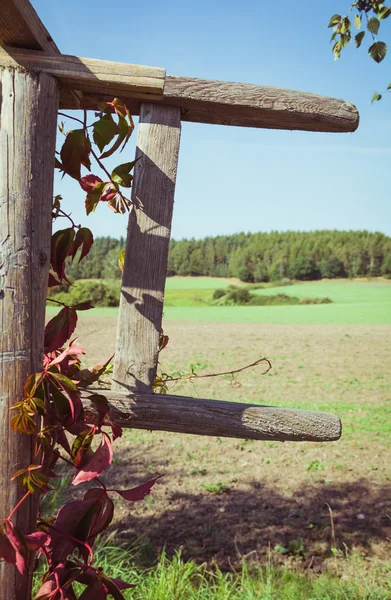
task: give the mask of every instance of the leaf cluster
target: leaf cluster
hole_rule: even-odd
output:
[[[391,13],[391,7],[375,0],[360,0],[352,3],[347,15],[334,14],[329,21],[328,27],[333,29],[333,31],[330,42],[334,42],[332,50],[334,55],[335,60],[339,59],[342,51],[353,38],[357,49],[361,46],[363,41],[366,36],[371,38],[371,42],[368,48],[368,55],[377,63],[382,62],[386,56],[387,52],[387,43],[378,39],[379,32],[382,22],[390,17]],[[380,100],[383,96],[376,91],[372,97],[372,102]],[[352,22],[349,16],[352,11],[354,14],[353,21],[356,34],[352,28]],[[386,89],[391,90],[391,82]]]

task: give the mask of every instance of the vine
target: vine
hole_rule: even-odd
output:
[[[123,600],[122,591],[133,586],[129,583],[107,576],[101,568],[94,566],[93,542],[111,523],[114,511],[113,496],[118,495],[130,502],[141,500],[149,494],[158,477],[130,489],[108,489],[100,476],[111,465],[113,458],[113,441],[122,435],[122,428],[109,420],[107,401],[104,396],[95,394],[90,398],[96,405],[100,420],[93,424],[86,421],[80,391],[94,383],[102,383],[101,378],[110,368],[111,356],[104,362],[88,369],[81,366],[81,357],[86,353],[73,336],[78,321],[78,312],[94,308],[89,301],[70,306],[49,298],[62,308],[45,326],[43,367],[40,372],[31,374],[26,381],[23,400],[14,404],[11,425],[14,431],[33,436],[35,442],[33,463],[17,471],[14,477],[26,491],[7,518],[0,522],[0,558],[15,565],[21,575],[29,568],[35,551],[47,564],[35,600],[76,600],[75,583],[85,585],[78,600],[104,600],[110,595],[116,600]],[[86,109],[83,120],[65,115],[81,126],[66,133],[62,122],[58,127],[66,138],[55,158],[55,167],[78,181],[85,194],[85,207],[87,216],[102,202],[115,212],[123,214],[134,207],[126,192],[131,188],[136,160],[121,164],[109,172],[102,161],[125,147],[134,130],[133,120],[125,104],[118,99],[102,104],[92,124],[88,125]],[[50,480],[56,477],[54,470],[60,459],[74,470],[73,487],[88,482],[92,485],[81,498],[64,504],[54,517],[46,518],[38,511],[36,531],[26,534],[13,523],[13,516],[32,495],[42,496],[50,491]],[[83,259],[89,253],[94,241],[92,232],[74,221],[63,209],[61,196],[54,197],[52,214],[53,220],[66,219],[69,226],[53,233],[51,243],[51,265],[47,287],[70,283],[66,274],[66,262]],[[164,373],[155,380],[154,391],[165,392],[168,383],[179,380]],[[231,375],[262,362],[267,362],[267,371],[272,367],[267,359],[260,359],[251,365],[225,373],[208,375]],[[91,158],[105,178],[91,173]],[[159,351],[167,345],[169,337],[161,333]],[[198,376],[193,372],[182,379],[192,380]],[[90,173],[82,176],[82,166]]]

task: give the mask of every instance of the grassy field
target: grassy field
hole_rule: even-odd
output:
[[[389,600],[391,596],[391,464],[389,459],[391,446],[391,281],[326,281],[285,286],[281,291],[297,296],[329,296],[334,303],[325,305],[242,307],[186,306],[186,298],[212,294],[210,279],[175,278],[167,281],[167,299],[172,293],[182,305],[165,307],[164,329],[171,339],[160,357],[160,370],[180,377],[192,371],[204,375],[243,366],[266,354],[274,368],[263,377],[260,368],[243,372],[234,382],[227,376],[172,385],[170,393],[275,406],[322,410],[338,414],[343,422],[342,440],[331,443],[275,443],[129,430],[117,442],[115,462],[106,477],[111,487],[129,487],[156,475],[163,475],[145,501],[132,505],[117,501],[116,516],[111,529],[115,544],[110,541],[98,556],[116,575],[135,580],[139,586],[127,598],[239,600]],[[98,309],[80,314],[77,334],[87,353],[87,363],[92,364],[111,354],[115,346],[117,309]],[[139,549],[133,554],[121,550],[122,545]],[[274,289],[262,289],[256,293],[276,293]],[[170,560],[159,558],[164,549]]]
[[[327,297],[332,300],[332,304],[314,305],[280,306],[213,306],[209,304],[215,289],[223,288],[235,282],[228,279],[179,277],[167,278],[164,317],[168,321],[197,321],[235,323],[294,324],[310,325],[325,324],[335,325],[352,324],[391,324],[391,281],[385,280],[361,281],[340,280],[299,283],[282,287],[272,287],[264,289],[252,290],[256,294],[275,294],[280,292],[301,298],[309,297]],[[96,308],[88,314],[92,316],[116,316],[117,308]],[[53,314],[57,309],[49,307],[48,314]]]

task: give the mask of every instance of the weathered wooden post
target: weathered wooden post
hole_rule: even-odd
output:
[[[51,214],[53,191],[54,158],[58,104],[58,84],[52,76],[45,74],[32,74],[20,68],[0,68],[0,315],[0,437],[2,453],[0,464],[0,519],[7,517],[24,493],[19,484],[10,480],[17,470],[32,463],[33,438],[13,431],[9,425],[12,405],[23,398],[23,388],[28,375],[42,369],[43,336],[48,273],[50,260]],[[9,600],[24,600],[30,597],[31,572],[22,577],[13,565],[0,561],[0,597]],[[14,517],[15,524],[26,532],[35,530],[36,517],[34,503],[28,499]]]
[[[164,293],[179,150],[181,125],[180,108],[162,105],[145,104],[141,105],[137,142],[135,175],[132,197],[135,206],[130,214],[128,230],[117,334],[117,343],[113,381],[113,389],[121,391],[133,390],[140,392],[150,392],[156,373],[163,308]]]

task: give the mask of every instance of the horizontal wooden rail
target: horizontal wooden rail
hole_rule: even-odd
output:
[[[322,132],[352,132],[359,126],[358,110],[350,102],[304,92],[265,86],[179,77],[167,77],[164,92],[164,103],[182,107],[182,121],[261,128],[317,131]]]
[[[94,401],[90,399],[92,394],[104,395],[110,404],[109,419],[122,427],[224,437],[228,437],[261,440],[290,441],[313,441],[322,442],[339,440],[342,428],[340,420],[337,416],[322,412],[280,408],[222,401],[166,395],[150,394],[129,394],[107,390],[89,388],[83,395],[83,404],[88,422],[95,423],[99,417]]]
[[[64,109],[81,108],[97,108],[99,102],[112,99],[116,95],[126,101],[132,114],[139,114],[141,103],[151,101],[180,107],[182,121],[261,128],[303,130],[325,132],[351,132],[357,129],[359,121],[358,110],[350,102],[304,92],[264,86],[181,77],[165,76],[164,69],[59,55],[51,57],[40,54],[7,48],[0,53],[0,64],[7,67],[19,65],[30,70],[44,71],[58,78],[62,91],[60,95],[60,107]],[[69,94],[70,88],[84,93],[81,101]]]
[[[50,74],[57,78],[62,88],[76,90],[89,94],[99,93],[109,94],[111,98],[131,94],[132,98],[139,98],[146,101],[162,99],[165,80],[165,70],[160,68],[114,62],[63,55],[55,56],[44,55],[7,48],[0,51],[0,65],[6,67],[14,67],[21,66],[31,71],[38,71]],[[68,93],[64,102],[69,103]],[[63,108],[69,108],[59,101]]]

